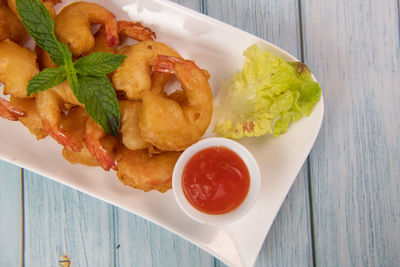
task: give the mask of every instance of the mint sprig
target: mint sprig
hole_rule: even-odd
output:
[[[111,72],[118,68],[122,63],[126,56],[109,53],[97,52],[79,59],[73,62],[72,58],[72,54],[68,47],[57,39],[54,30],[54,23],[48,11],[40,0],[16,0],[16,6],[22,22],[30,35],[34,39],[35,43],[48,53],[55,64],[60,66],[57,68],[46,68],[30,80],[27,90],[27,95],[46,90],[58,85],[67,79],[74,94],[78,101],[84,104],[87,113],[109,134],[116,136],[119,129],[121,115],[119,109],[119,105],[114,88],[108,79],[106,74]]]

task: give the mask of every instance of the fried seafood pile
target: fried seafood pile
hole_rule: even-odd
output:
[[[46,138],[47,134],[63,146],[62,154],[69,162],[101,167],[105,170],[115,170],[120,181],[126,185],[146,191],[155,189],[163,193],[171,188],[171,177],[174,166],[182,151],[202,137],[210,124],[212,113],[212,95],[208,81],[209,77],[208,72],[199,68],[193,61],[184,59],[175,51],[164,43],[154,40],[156,36],[152,30],[137,22],[117,21],[113,13],[98,4],[85,2],[76,2],[64,7],[57,15],[53,8],[59,0],[42,0],[54,20],[55,33],[59,40],[68,46],[75,59],[99,51],[125,55],[126,57],[121,66],[108,76],[116,92],[121,115],[118,135],[114,137],[106,133],[87,113],[84,105],[77,100],[67,80],[50,89],[33,94],[28,97],[27,88],[29,81],[41,70],[56,66],[47,52],[36,46],[33,52],[23,45],[28,37],[24,27],[21,23],[15,7],[15,0],[2,0],[0,4],[0,81],[4,87],[4,95],[10,95],[10,102],[0,97],[0,116],[6,119],[20,121],[38,139]],[[163,87],[174,75],[180,82],[181,88],[167,95]],[[124,46],[121,45],[126,37],[136,40],[136,44]],[[91,31],[91,24],[102,24],[94,35]]]

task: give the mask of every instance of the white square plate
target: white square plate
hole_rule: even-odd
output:
[[[256,206],[241,220],[226,226],[204,226],[193,221],[182,212],[175,201],[171,190],[164,194],[157,192],[144,192],[127,187],[120,183],[114,172],[105,172],[99,168],[72,165],[62,158],[60,145],[48,137],[38,142],[21,124],[0,119],[0,158],[43,175],[122,208],[147,219],[173,232],[195,244],[231,266],[253,266],[269,229],[276,215],[299,171],[305,161],[318,134],[323,119],[323,97],[316,106],[311,115],[291,125],[287,133],[278,138],[272,136],[244,139],[239,141],[251,151],[257,160],[262,174],[262,188]],[[183,57],[194,60],[200,67],[208,70],[211,75],[210,83],[215,95],[221,82],[229,77],[236,71],[240,70],[243,62],[242,51],[255,42],[262,48],[289,61],[296,61],[295,57],[259,38],[211,18],[171,2],[156,0],[101,0],[95,1],[109,9],[120,19],[139,21],[153,29],[157,34],[157,39],[177,50]],[[63,1],[63,6],[73,1]],[[212,136],[211,130],[205,136]]]

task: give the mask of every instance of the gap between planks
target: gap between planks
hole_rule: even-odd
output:
[[[20,179],[21,191],[20,189],[21,195],[21,267],[24,267],[25,265],[25,206],[24,201],[25,203],[24,192],[24,169],[22,168],[20,168]]]

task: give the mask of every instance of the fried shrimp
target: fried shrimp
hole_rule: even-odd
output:
[[[105,36],[107,47],[114,47],[119,43],[119,39],[117,25],[114,14],[98,4],[85,2],[75,2],[63,8],[55,18],[55,32],[58,38],[67,45],[75,56],[80,56],[91,51],[93,49],[95,41],[90,28],[90,24],[103,24],[105,28]]]
[[[171,183],[173,168],[181,153],[179,152],[164,152],[150,157],[147,149],[137,150],[130,150],[126,147],[122,146],[117,153],[116,159],[118,168],[117,175],[120,181],[124,184],[128,186],[146,191],[153,190],[157,190],[161,192],[164,192],[171,188]]]
[[[14,105],[24,111],[25,116],[19,116],[18,119],[29,131],[32,134],[39,140],[47,136],[48,134],[44,129],[43,125],[36,108],[35,98],[20,98],[10,97],[10,103]]]
[[[209,126],[212,114],[212,93],[208,81],[208,76],[192,61],[179,58],[164,56],[158,56],[154,62],[153,71],[157,71],[174,73],[180,82],[186,96],[186,101],[180,105],[176,102],[167,98],[159,92],[151,90],[143,91],[141,97],[143,104],[139,125],[143,139],[162,150],[169,151],[179,151],[183,150],[200,139]]]
[[[15,97],[20,98],[27,98],[27,87],[30,79],[34,77],[39,71],[36,61],[36,55],[30,50],[28,48],[22,47],[15,43],[9,40],[4,41],[0,42],[0,81],[4,86],[4,94],[9,94]]]
[[[8,7],[4,5],[0,5],[0,41],[7,40],[5,39],[9,39],[12,41],[19,43],[23,41],[27,35],[26,31],[23,25],[20,21],[19,19]]]
[[[128,37],[138,41],[142,41],[151,40],[155,39],[156,37],[155,33],[149,28],[144,26],[138,22],[134,22],[126,21],[120,20],[122,21],[117,21],[118,32],[120,40],[126,37]],[[115,53],[117,46],[109,47],[106,42],[106,28],[102,25],[101,28],[96,32],[95,37],[95,44],[91,52],[96,52],[98,51]]]
[[[80,151],[82,148],[82,143],[61,128],[61,113],[65,108],[65,104],[79,105],[82,106],[78,101],[73,94],[69,84],[67,80],[63,82],[63,83],[45,91],[38,93],[36,99],[36,107],[43,124],[45,131],[49,133],[52,138],[62,145],[68,149],[72,151]]]
[[[78,106],[74,106],[64,115],[62,115],[61,121],[61,125],[62,129],[75,139],[80,141],[82,145],[82,149],[78,152],[72,151],[64,147],[62,151],[62,154],[64,158],[73,164],[82,164],[90,166],[98,166],[96,159],[90,154],[89,150],[85,147],[83,139],[84,132],[85,126],[88,116],[83,107]]]
[[[140,114],[142,103],[138,101],[125,100],[121,101],[120,100],[121,121],[120,133],[122,137],[122,142],[128,149],[135,150],[149,148],[150,144],[144,140],[141,136],[139,126],[138,126]]]
[[[128,99],[133,100],[139,100],[142,91],[150,90],[151,86],[151,60],[159,55],[165,55],[169,56],[180,57],[180,55],[171,48],[161,42],[153,41],[144,41],[132,46],[123,48],[123,54],[127,56],[120,68],[116,70],[112,78],[112,82],[116,90],[123,91],[125,92]]]
[[[37,55],[37,62],[40,69],[41,70],[45,69],[46,68],[53,68],[58,67],[52,60],[49,54],[41,48],[40,47],[36,45],[35,47],[35,51]]]
[[[114,160],[110,155],[108,151],[104,148],[100,141],[107,135],[103,130],[93,119],[89,117],[86,123],[85,127],[84,136],[83,138],[87,148],[99,164],[105,171],[109,171],[110,169],[117,170],[117,166],[115,165]]]
[[[83,147],[80,152],[74,152],[64,147],[62,153],[63,157],[73,164],[81,164],[91,166],[99,166],[99,164],[89,151],[85,144],[84,140],[84,136],[87,123],[89,116],[86,112],[84,108],[79,106],[74,106],[69,110],[67,114],[62,116],[61,125],[64,131],[68,133],[76,139],[82,143]],[[108,135],[98,141],[102,144],[101,145],[108,153],[113,158],[115,157],[115,153],[114,149],[117,143],[116,138]]]
[[[120,132],[122,144],[124,144],[128,149],[134,150],[150,148],[150,144],[141,138],[140,132],[138,124],[142,103],[138,101],[122,100],[120,103],[121,121]],[[109,153],[109,151],[104,148],[100,142],[103,137],[108,136],[99,125],[94,122],[93,119],[89,118],[86,123],[84,135],[84,140],[87,148],[103,169],[107,171],[111,169],[116,170],[117,168],[112,157]]]
[[[54,19],[56,12],[55,14],[54,6],[55,4],[63,2],[60,0],[42,0],[43,3],[46,8],[49,12],[52,18]],[[6,0],[8,6],[13,13],[19,18],[19,16],[16,5],[16,0]]]

